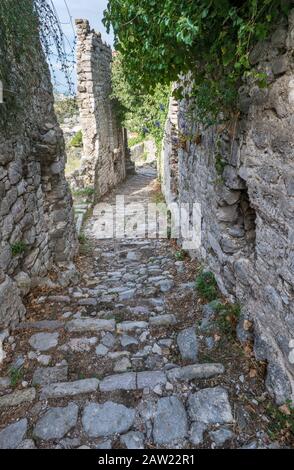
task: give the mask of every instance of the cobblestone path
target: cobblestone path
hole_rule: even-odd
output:
[[[0,374],[0,448],[90,448],[103,449],[118,448],[141,449],[145,448],[250,447],[276,447],[276,443],[269,438],[270,417],[266,413],[269,397],[265,391],[263,377],[264,365],[255,363],[250,349],[244,351],[229,330],[224,328],[215,302],[206,303],[196,295],[195,280],[199,266],[187,257],[180,259],[179,248],[170,240],[144,239],[100,240],[96,238],[97,208],[85,226],[85,240],[77,263],[80,273],[80,281],[74,287],[60,288],[54,287],[35,290],[28,300],[26,321],[13,331],[2,334],[6,356]],[[148,203],[156,200],[157,193],[154,170],[144,168],[104,199],[114,205],[116,195],[125,195],[128,202]]]

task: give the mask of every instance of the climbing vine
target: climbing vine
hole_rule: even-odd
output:
[[[104,14],[104,23],[108,29],[113,28],[115,36],[115,48],[120,51],[131,89],[151,90],[159,83],[168,84],[178,80],[179,75],[186,76],[190,71],[193,81],[183,82],[176,92],[177,97],[189,96],[194,98],[200,118],[208,123],[213,122],[220,113],[230,109],[237,104],[238,89],[244,78],[251,76],[261,86],[266,86],[266,75],[261,72],[257,73],[252,70],[250,64],[250,53],[254,43],[267,37],[274,21],[282,14],[288,12],[291,1],[283,0],[166,0],[159,2],[155,0],[109,0],[108,7]]]
[[[18,106],[26,96],[27,88],[31,86],[35,74],[23,76],[24,65],[29,64],[32,71],[39,73],[40,62],[38,58],[40,51],[40,40],[45,54],[54,76],[54,64],[58,62],[65,76],[69,89],[72,90],[71,75],[70,70],[71,66],[65,46],[63,33],[55,11],[53,5],[46,0],[0,0],[0,79],[3,84],[5,101],[0,110],[2,119],[7,112],[13,112],[13,108]]]

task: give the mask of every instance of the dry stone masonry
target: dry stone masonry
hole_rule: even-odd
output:
[[[112,49],[102,41],[100,34],[90,29],[88,20],[76,20],[77,34],[77,62],[78,84],[78,97],[83,138],[84,152],[81,164],[81,169],[73,175],[74,184],[81,187],[93,187],[95,191],[95,199],[97,200],[124,179],[127,171],[133,171],[127,141],[127,132],[120,126],[116,113],[115,103],[111,98],[111,75]]]
[[[240,91],[240,116],[227,125],[205,129],[195,120],[188,119],[189,103],[185,101],[181,102],[177,120],[179,142],[172,144],[172,123],[174,119],[174,106],[171,106],[163,153],[163,190],[168,202],[174,200],[176,192],[173,187],[174,153],[178,153],[178,202],[200,202],[202,207],[202,244],[200,256],[215,274],[221,291],[229,298],[240,302],[243,314],[239,327],[239,335],[242,342],[251,338],[251,332],[247,330],[252,321],[254,325],[255,351],[257,359],[268,361],[267,386],[279,404],[294,396],[294,363],[290,361],[294,335],[294,253],[293,249],[294,235],[294,153],[293,140],[294,74],[293,53],[294,45],[294,10],[290,13],[288,23],[280,23],[270,39],[256,45],[251,54],[251,63],[259,71],[266,71],[269,84],[265,90],[250,84],[245,84]],[[194,135],[193,141],[182,137]]]
[[[87,221],[85,232],[91,245],[91,252],[83,258],[79,285],[65,287],[62,295],[54,295],[50,292],[39,291],[30,305],[28,318],[6,340],[4,345],[7,356],[1,369],[0,388],[0,448],[110,449],[123,448],[134,449],[216,447],[231,447],[269,448],[273,445],[266,431],[270,423],[264,414],[269,396],[265,393],[263,380],[245,380],[244,375],[252,366],[252,359],[240,358],[239,348],[229,347],[227,336],[222,336],[224,350],[219,350],[216,339],[220,334],[211,314],[212,306],[199,303],[195,289],[195,262],[187,257],[182,261],[176,261],[176,248],[167,240],[153,237],[115,240],[98,238],[94,227],[100,215],[94,211],[93,217]],[[137,173],[103,199],[114,207],[117,193],[125,195],[127,203],[140,203],[146,208],[154,196],[155,170],[149,167],[139,169]],[[209,338],[214,344],[209,350],[205,344]],[[14,377],[10,375],[11,368],[19,372]],[[261,396],[264,400],[259,403],[254,399]]]
[[[33,77],[30,89],[26,91],[26,97],[17,112],[17,119],[14,123],[11,113],[0,133],[0,328],[17,323],[24,316],[25,310],[20,298],[29,292],[30,288],[46,275],[54,263],[66,263],[71,262],[76,252],[77,245],[71,195],[64,174],[65,160],[64,140],[53,109],[53,94],[49,71],[41,49],[36,60],[38,64],[37,71],[28,63],[23,66],[23,77]]]
[[[165,197],[167,204],[170,204],[178,200],[178,195],[178,151],[179,139],[178,116],[178,103],[174,98],[170,98],[168,115],[165,127],[164,138],[159,170],[160,174],[162,191]]]
[[[1,130],[0,150],[0,449],[59,449],[272,448],[292,446],[291,433],[271,434],[277,415],[272,396],[280,404],[293,395],[293,372],[289,354],[289,341],[293,336],[293,139],[293,67],[294,17],[292,13],[288,24],[281,24],[269,43],[259,44],[252,54],[253,64],[268,70],[270,85],[265,91],[248,85],[241,90],[241,116],[231,127],[203,129],[197,122],[188,122],[189,103],[171,101],[161,164],[162,187],[168,202],[201,202],[203,219],[201,256],[216,274],[221,291],[230,298],[240,300],[243,315],[238,332],[241,340],[250,340],[254,323],[256,357],[268,362],[267,391],[264,382],[264,365],[243,352],[221,321],[218,302],[205,302],[194,287],[200,264],[184,254],[173,241],[156,237],[156,223],[151,226],[148,233],[118,239],[100,238],[96,228],[101,222],[101,211],[98,204],[83,228],[88,247],[78,258],[80,277],[74,285],[69,282],[74,268],[61,276],[62,283],[40,282],[54,264],[65,267],[77,252],[71,197],[64,176],[64,141],[53,110],[53,101],[48,69],[40,52],[40,75],[35,77],[19,125]],[[119,128],[109,97],[111,52],[85,20],[78,20],[79,91],[87,154],[81,172],[75,176],[76,184],[95,186],[96,197],[115,209],[117,195],[124,195],[126,204],[137,204],[139,220],[144,220],[148,207],[159,195],[154,164],[138,167],[138,172],[108,191],[126,176],[127,150],[125,133]],[[26,302],[27,316],[20,297],[28,292],[35,285],[34,293]],[[126,225],[134,222],[132,211],[126,211]],[[190,142],[187,136],[198,136]]]

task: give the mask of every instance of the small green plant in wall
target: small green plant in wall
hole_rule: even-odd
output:
[[[85,234],[84,233],[80,233],[79,237],[78,238],[78,239],[80,243],[85,245],[87,242],[87,238]]]
[[[227,336],[235,337],[236,329],[240,316],[241,310],[241,306],[237,303],[233,304],[229,303],[221,303],[220,301],[216,307],[216,312],[218,313],[217,322],[219,328],[221,332]]]
[[[69,145],[72,147],[78,148],[83,146],[83,135],[81,130],[77,132],[71,140]]]
[[[78,237],[78,238],[80,245],[79,250],[81,255],[87,255],[91,253],[91,245],[90,241],[87,237],[84,232],[81,232]]]
[[[215,168],[218,175],[221,176],[223,175],[224,169],[226,165],[226,163],[225,161],[219,153],[215,158]]]
[[[83,188],[73,191],[73,195],[77,197],[81,197],[86,196],[84,197],[89,197],[93,195],[95,191],[94,192],[94,188],[88,187],[84,188]]]
[[[12,254],[14,257],[20,255],[25,252],[26,247],[25,243],[21,242],[17,242],[11,245],[11,250]]]
[[[9,372],[10,379],[11,383],[11,386],[14,388],[22,381],[23,377],[23,369],[21,368],[19,369],[15,368],[11,368]]]
[[[175,257],[177,261],[183,261],[186,257],[186,252],[184,250],[180,250],[175,253]]]
[[[218,296],[218,292],[217,283],[216,281],[213,273],[209,271],[203,271],[197,276],[196,281],[196,289],[198,293],[203,299],[207,301],[211,301],[215,300]]]

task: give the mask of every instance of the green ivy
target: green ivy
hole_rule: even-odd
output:
[[[113,27],[115,38],[115,47],[121,54],[123,68],[130,88],[138,93],[151,91],[159,84],[167,85],[178,80],[180,73],[184,76],[191,72],[193,80],[193,87],[187,94],[185,81],[175,93],[178,98],[188,96],[194,98],[196,108],[200,119],[207,124],[214,123],[221,110],[224,115],[237,105],[238,89],[243,79],[249,76],[261,86],[266,86],[266,76],[263,70],[258,73],[252,71],[250,63],[250,53],[255,43],[267,37],[275,21],[283,14],[288,14],[291,0],[249,0],[245,1],[227,0],[165,0],[161,3],[156,0],[109,0],[108,7],[104,15],[104,22],[109,31]]]

